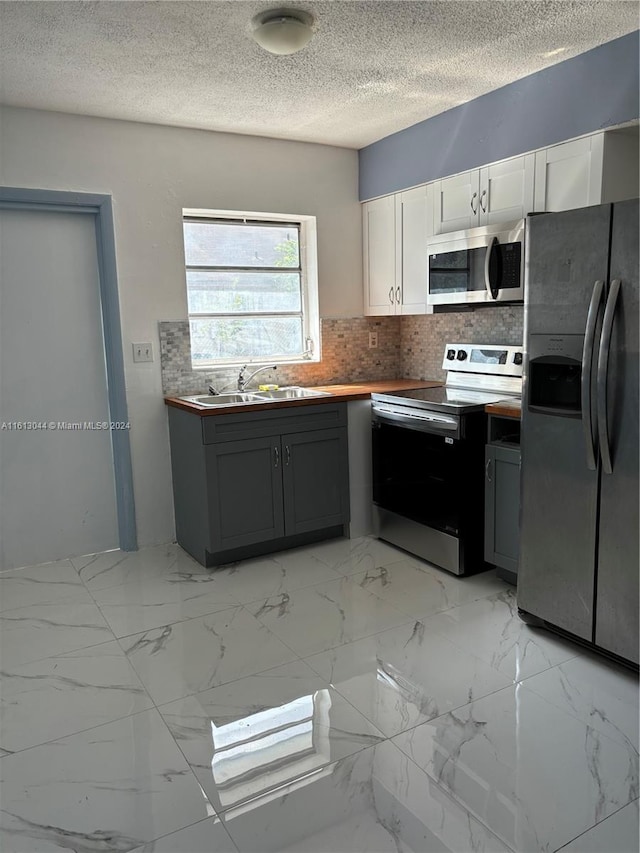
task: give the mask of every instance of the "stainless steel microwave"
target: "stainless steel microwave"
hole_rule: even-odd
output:
[[[467,303],[522,302],[524,298],[524,247],[525,219],[514,223],[493,225],[435,236],[427,240],[428,260],[428,288],[427,303],[431,305],[443,305]]]

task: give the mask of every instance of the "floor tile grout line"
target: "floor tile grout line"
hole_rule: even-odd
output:
[[[198,695],[212,689],[234,683],[248,677],[256,676],[295,662],[303,660],[295,652],[274,634],[273,636],[294,655],[294,660],[279,663],[260,671],[253,673],[241,675],[228,681],[224,681],[200,691],[190,692],[178,697],[176,697],[165,702],[157,703],[146,686],[134,663],[131,660],[127,652],[123,647],[121,641],[129,637],[115,638],[133,670],[145,689],[154,705],[158,710],[165,705],[191,697]],[[193,617],[193,621],[204,618],[207,616]],[[241,605],[236,608],[228,608],[231,609],[244,609]],[[260,623],[260,625],[273,634],[271,631]],[[248,615],[253,616],[248,610]],[[185,624],[183,623],[170,623],[173,624]],[[127,636],[137,636],[135,634]],[[166,628],[171,626],[162,626]],[[216,611],[219,613],[224,611]]]
[[[148,845],[154,845],[159,841],[168,838],[176,833],[181,832],[208,821],[218,822],[226,834],[236,851],[240,851],[232,838],[222,819],[215,811],[214,814],[206,817],[165,834],[144,842],[141,847],[135,848],[131,851],[127,851],[127,853],[135,853],[139,850],[143,852]]]
[[[294,653],[299,659],[304,660],[317,654],[325,653],[357,641],[368,639],[380,633],[402,627],[414,621],[413,617],[407,616],[406,620],[395,625],[374,632],[370,634],[366,634],[336,645],[321,649],[302,656],[283,640],[273,631],[258,617],[248,611],[253,617],[259,621],[261,625],[266,628]],[[397,611],[402,616],[406,615],[399,611]]]
[[[503,593],[503,591],[494,591],[485,595],[460,603],[419,616],[412,616],[405,611],[403,611],[399,605],[384,598],[373,590],[367,589],[365,591],[369,592],[374,595],[386,604],[393,607],[401,612],[403,612],[419,621],[444,613],[448,613],[459,608],[487,598],[491,598]]]
[[[30,751],[70,738],[93,731],[100,728],[147,713],[154,710],[158,710],[156,706],[152,704],[152,707],[137,710],[131,713],[116,717],[76,731],[60,735],[15,751],[10,751],[8,755],[0,756],[0,763],[5,759],[11,756],[17,756]]]
[[[283,664],[278,664],[265,670],[259,672],[241,676],[236,679],[216,685],[203,691],[199,691],[158,704],[148,692],[147,693],[153,704],[154,709],[157,710],[161,718],[173,741],[187,763],[192,774],[200,787],[202,787],[195,773],[187,756],[171,730],[163,715],[162,708],[188,698],[197,698],[200,694],[208,692],[215,689],[233,684],[248,678],[252,678],[295,663],[303,663],[309,670],[311,674],[316,676],[327,685],[331,686],[327,680],[313,670],[314,669],[301,658],[296,655],[296,659]],[[323,763],[318,769],[324,769],[335,764],[344,759],[355,755],[367,749],[374,748],[381,743],[389,739],[361,712],[355,709],[357,713],[380,733],[381,737],[378,744],[363,745],[348,755],[341,758]],[[253,795],[226,808],[218,811],[205,793],[205,795],[213,810],[215,816],[221,819],[226,812],[241,805],[245,805],[257,796]],[[293,780],[287,781],[289,782],[276,784],[273,788],[267,788],[258,795],[258,797],[267,793],[271,793],[281,787],[284,787]],[[346,698],[339,694],[352,708],[353,706]]]
[[[271,592],[266,596],[258,596],[257,598],[241,602],[241,605],[245,607],[261,602],[265,603],[271,599],[285,594],[289,594],[318,586],[324,583],[332,583],[339,580],[344,580],[343,576],[336,573],[336,577],[313,582],[299,586],[289,587]]]
[[[264,795],[273,793],[281,788],[285,788],[300,777],[294,777],[284,782],[275,783],[272,787],[267,787],[257,794],[252,794],[218,811],[205,792],[205,796],[213,809],[216,816],[220,818],[227,812],[244,805],[251,801],[259,799]],[[368,749],[373,749],[390,739],[383,735],[378,743],[373,744],[363,745],[356,749],[352,752],[340,758],[326,761],[314,768],[314,771],[320,771],[337,764],[340,762],[353,757]],[[193,770],[190,762],[186,755],[175,738],[164,718],[160,709],[156,706],[165,725],[188,765],[198,784],[202,787]],[[301,776],[307,776],[309,771],[304,771]],[[191,694],[191,697],[199,695],[197,694]]]
[[[571,844],[605,822],[612,818],[624,809],[639,801],[637,797],[626,804],[621,806],[613,812],[572,838],[560,847],[555,849],[552,853],[560,853],[570,844]],[[633,851],[629,851],[629,853],[633,853]]]
[[[403,751],[397,744],[393,743],[394,738],[389,738],[390,741],[396,749],[398,749],[406,759],[410,761],[430,780],[435,784],[437,788],[453,801],[462,809],[464,813],[470,816],[481,824],[481,825],[489,835],[494,837],[504,846],[513,853],[518,853],[504,839],[489,827],[487,823],[461,801],[456,794],[447,788],[437,779],[424,768],[421,767],[414,758]]]
[[[619,730],[619,738],[612,735],[587,723],[576,714],[566,708],[561,708],[546,697],[534,690],[523,682],[516,682],[516,687],[521,688],[534,695],[540,700],[557,711],[570,717],[588,728],[592,728],[597,731],[599,736],[605,737],[608,742],[612,742],[619,746],[623,746],[622,740],[627,742],[623,745],[633,751],[636,756],[640,756],[640,751],[623,732]],[[548,669],[543,672],[548,672]]]

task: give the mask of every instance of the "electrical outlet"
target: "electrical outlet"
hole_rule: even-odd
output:
[[[369,348],[378,348],[378,331],[369,331]]]
[[[133,362],[153,362],[153,351],[151,342],[147,342],[143,343],[132,343],[133,353]]]

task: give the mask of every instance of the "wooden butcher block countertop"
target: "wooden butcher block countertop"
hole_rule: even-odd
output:
[[[508,417],[520,419],[521,417],[521,400],[505,401],[507,400],[487,405],[485,408],[485,412],[495,416]]]
[[[287,399],[227,406],[218,408],[189,402],[175,396],[164,396],[165,404],[185,410],[201,416],[221,416],[232,413],[258,411],[277,408],[316,405],[328,403],[368,399],[372,393],[390,393],[414,389],[428,388],[442,386],[442,382],[425,380],[407,379],[395,379],[391,380],[377,380],[355,383],[318,386],[313,386],[312,390],[329,392],[331,396]]]

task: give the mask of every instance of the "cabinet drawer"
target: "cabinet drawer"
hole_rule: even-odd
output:
[[[203,417],[202,422],[203,443],[208,444],[279,435],[286,432],[298,432],[346,426],[347,422],[346,403],[333,404],[327,403],[243,413]]]

